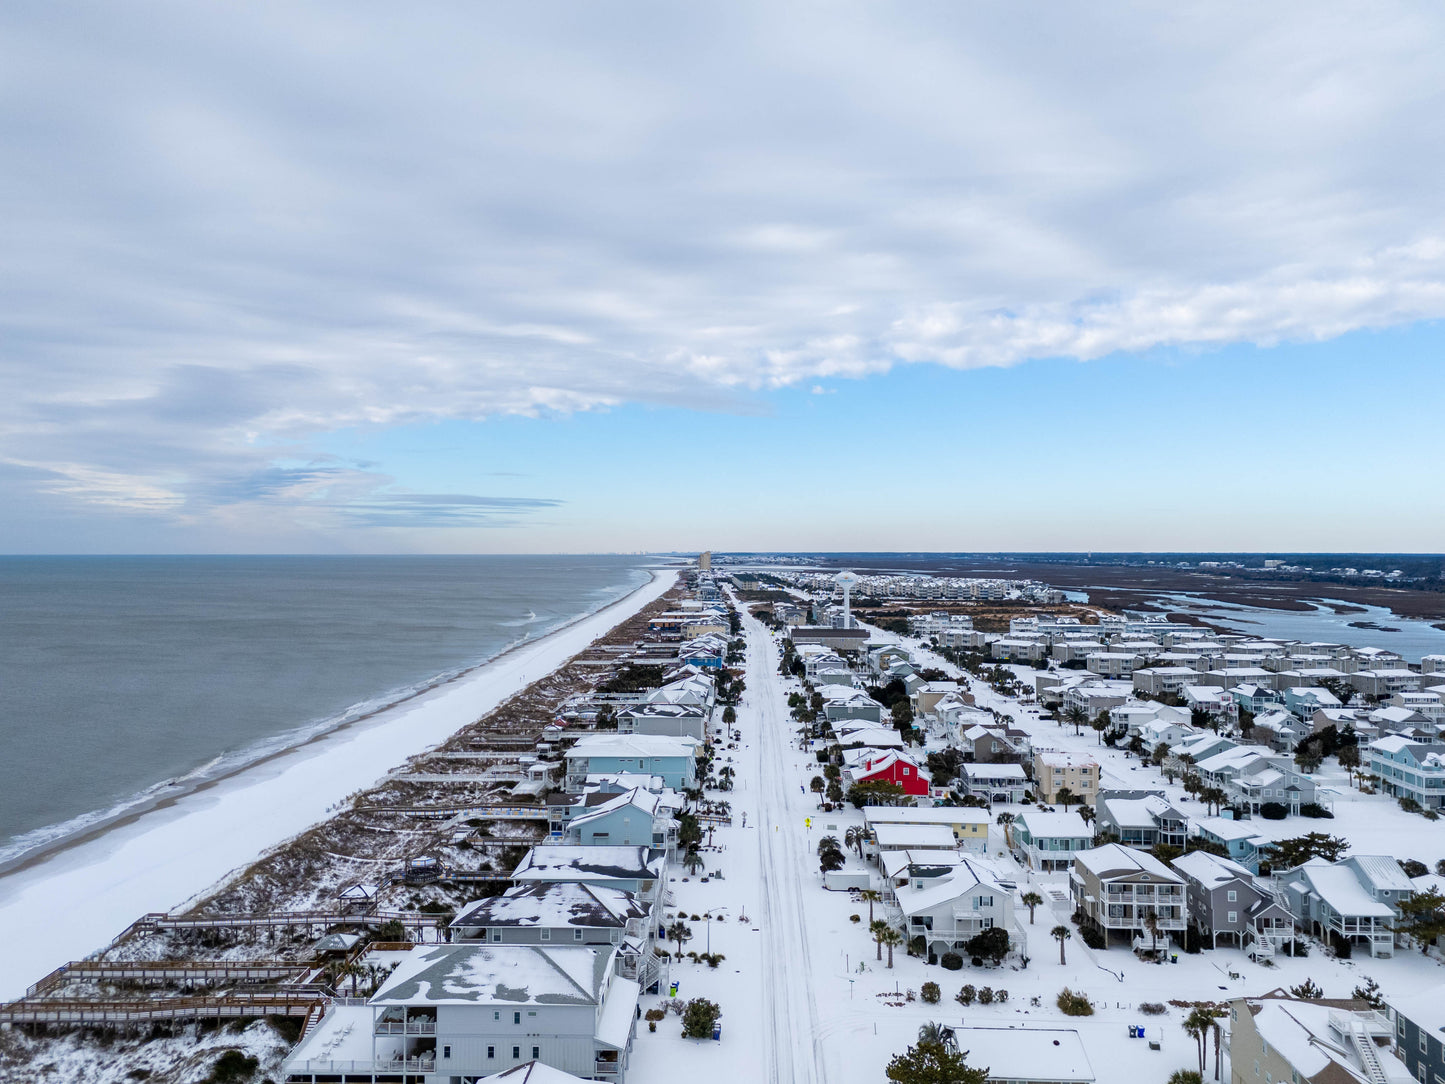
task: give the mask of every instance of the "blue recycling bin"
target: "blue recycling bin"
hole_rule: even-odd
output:
[[[714,1041],[720,1041],[721,1033],[721,1027],[720,1022],[714,1025],[712,1037]]]

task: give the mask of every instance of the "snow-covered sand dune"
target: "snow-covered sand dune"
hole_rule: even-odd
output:
[[[676,573],[664,570],[632,594],[541,639],[525,643],[456,680],[316,742],[294,749],[121,825],[0,880],[0,925],[13,932],[0,965],[0,997],[11,997],[60,964],[96,950],[142,913],[166,910],[206,890],[271,847],[322,820],[343,798],[369,785],[404,760],[439,743],[570,658],[608,630],[666,592],[675,583]]]

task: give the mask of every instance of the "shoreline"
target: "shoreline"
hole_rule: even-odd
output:
[[[73,831],[39,844],[0,862],[0,893],[4,893],[4,879],[40,865],[53,856],[96,839],[110,831],[132,823],[149,814],[175,806],[182,801],[233,780],[253,770],[347,732],[424,697],[443,691],[526,647],[538,645],[580,623],[626,601],[653,584],[663,570],[647,569],[650,578],[614,600],[572,616],[534,640],[524,635],[501,650],[450,675],[429,680],[406,693],[350,718],[342,717],[330,725],[324,725],[296,741],[278,747],[212,775],[140,799]]]
[[[2,983],[20,989],[55,966],[101,948],[143,913],[169,909],[214,889],[272,850],[330,817],[347,796],[376,782],[404,760],[444,742],[456,731],[477,721],[526,686],[553,672],[600,637],[670,589],[676,582],[675,569],[649,569],[649,580],[602,607],[574,617],[542,637],[520,641],[494,657],[398,703],[341,724],[220,777],[204,781],[184,793],[160,795],[144,809],[131,810],[27,858],[0,877],[0,913],[17,927],[43,931],[23,951],[8,953]]]

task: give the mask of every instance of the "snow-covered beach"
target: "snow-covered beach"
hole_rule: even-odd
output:
[[[338,804],[406,759],[439,743],[532,682],[555,669],[601,635],[669,590],[676,575],[664,570],[626,597],[536,640],[526,642],[449,683],[127,820],[0,879],[0,916],[26,935],[15,939],[0,966],[0,996],[20,995],[26,985],[60,964],[100,948],[142,913],[169,909],[207,890],[261,853],[325,818]]]

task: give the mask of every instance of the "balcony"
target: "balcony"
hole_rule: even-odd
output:
[[[432,1036],[436,1035],[436,1021],[416,1019],[404,1021],[381,1021],[377,1023],[374,1034],[381,1035]]]

